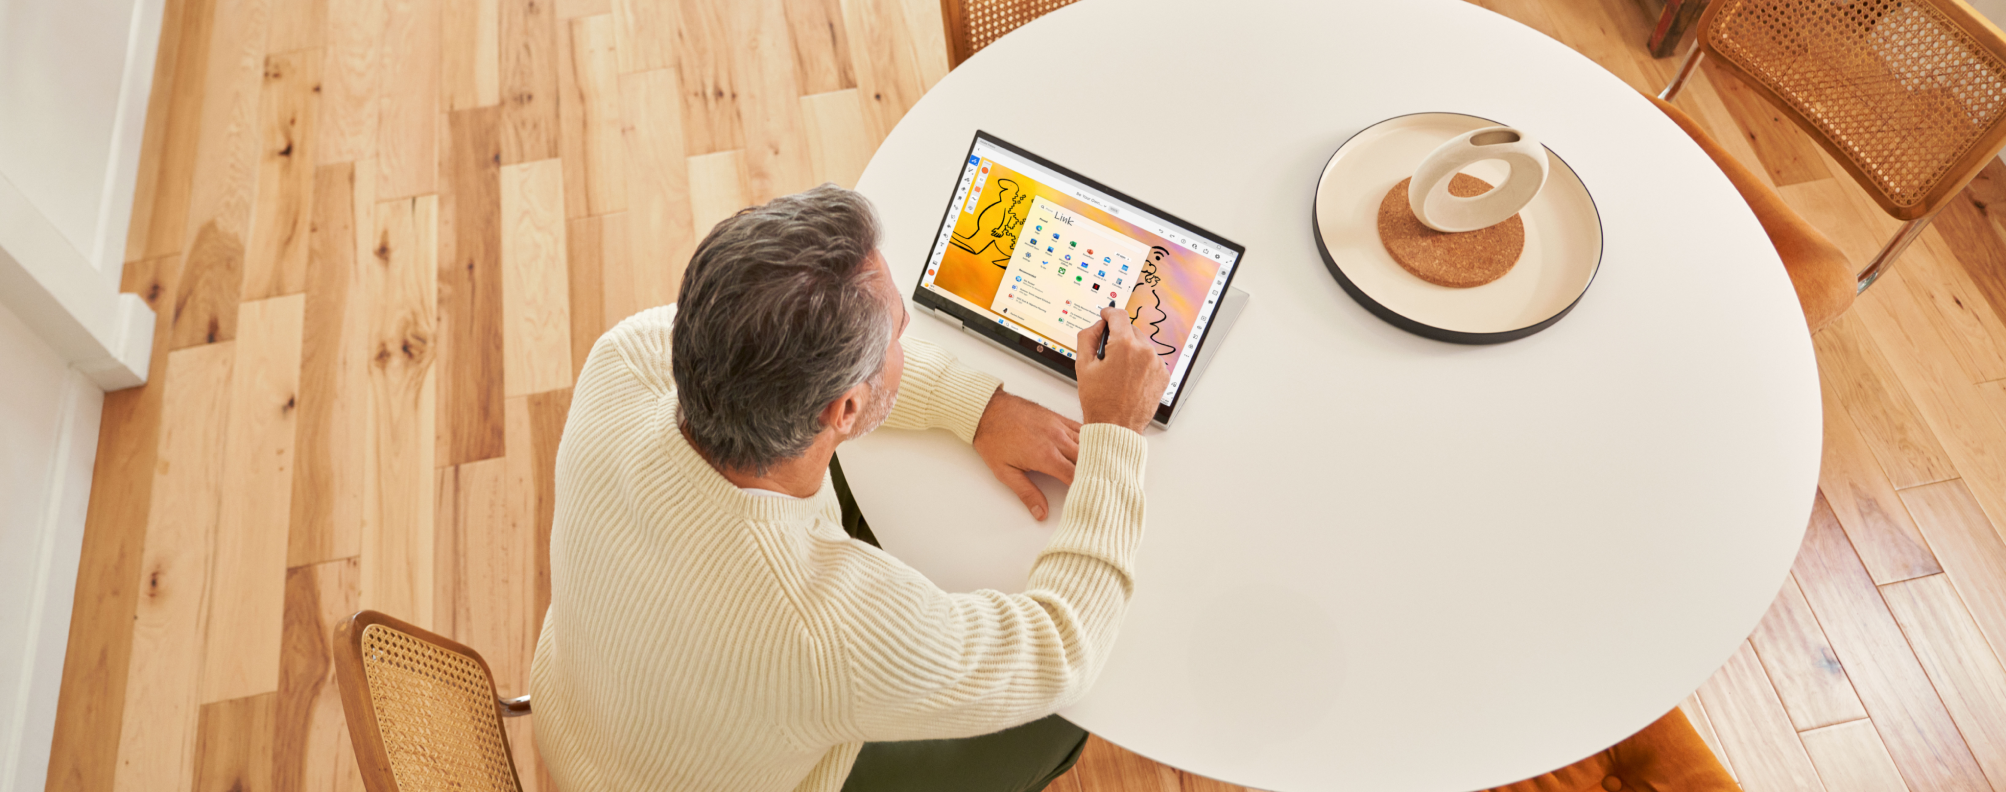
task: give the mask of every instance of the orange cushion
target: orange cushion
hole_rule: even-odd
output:
[[[1494,789],[1489,792],[1702,792],[1742,792],[1678,708],[1619,744],[1576,763],[1540,776]]]
[[[1654,96],[1647,97],[1688,134],[1714,161],[1744,198],[1771,239],[1790,276],[1812,333],[1843,313],[1851,306],[1857,291],[1855,269],[1848,257],[1786,204],[1777,193],[1718,144],[1683,110]]]

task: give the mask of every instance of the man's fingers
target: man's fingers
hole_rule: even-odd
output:
[[[1076,359],[1083,365],[1089,360],[1094,358],[1094,352],[1099,346],[1103,329],[1109,326],[1105,310],[1101,320],[1080,331],[1075,348],[1078,356]]]
[[[1056,455],[1046,466],[1040,468],[1041,472],[1051,475],[1070,486],[1072,484],[1076,469],[1076,465],[1073,459],[1060,455]]]
[[[1029,479],[1023,470],[1005,466],[997,471],[996,476],[1018,496],[1036,520],[1042,521],[1047,517],[1048,505],[1045,496]]]
[[[1057,445],[1060,455],[1070,462],[1078,459],[1078,438],[1076,433],[1068,433],[1058,438]]]

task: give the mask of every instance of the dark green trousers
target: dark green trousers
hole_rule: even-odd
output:
[[[1087,742],[1088,733],[1055,714],[1042,719],[994,733],[969,738],[865,743],[842,792],[1039,792],[1074,766]],[[832,457],[830,472],[842,512],[842,525],[851,537],[881,547],[863,517],[849,489],[838,460]]]

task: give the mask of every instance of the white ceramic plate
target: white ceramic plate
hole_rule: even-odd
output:
[[[1520,214],[1525,226],[1525,247],[1516,266],[1502,278],[1482,286],[1457,289],[1428,283],[1400,267],[1382,245],[1377,232],[1377,209],[1387,192],[1412,173],[1429,153],[1452,137],[1498,122],[1457,113],[1421,113],[1391,118],[1360,131],[1335,152],[1319,180],[1314,205],[1314,228],[1325,263],[1346,291],[1376,315],[1411,332],[1444,341],[1471,344],[1497,343],[1531,335],[1558,321],[1575,305],[1593,280],[1601,259],[1602,235],[1599,214],[1585,186],[1565,162],[1548,149],[1550,169],[1545,188]],[[1482,161],[1462,171],[1494,184],[1502,183],[1508,171],[1501,161]]]

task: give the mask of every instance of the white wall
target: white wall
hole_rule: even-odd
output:
[[[118,290],[164,0],[0,0],[0,425],[0,792],[44,789],[71,613],[104,391],[144,383],[155,322],[153,312],[137,297]]]
[[[153,317],[143,302],[118,290],[164,0],[0,0],[0,301],[62,357],[106,389],[130,387],[145,380]]]
[[[13,312],[0,305],[0,373],[7,385],[0,388],[0,604],[0,726],[0,791],[19,792],[43,789],[65,653],[103,397],[101,390],[53,351]]]

